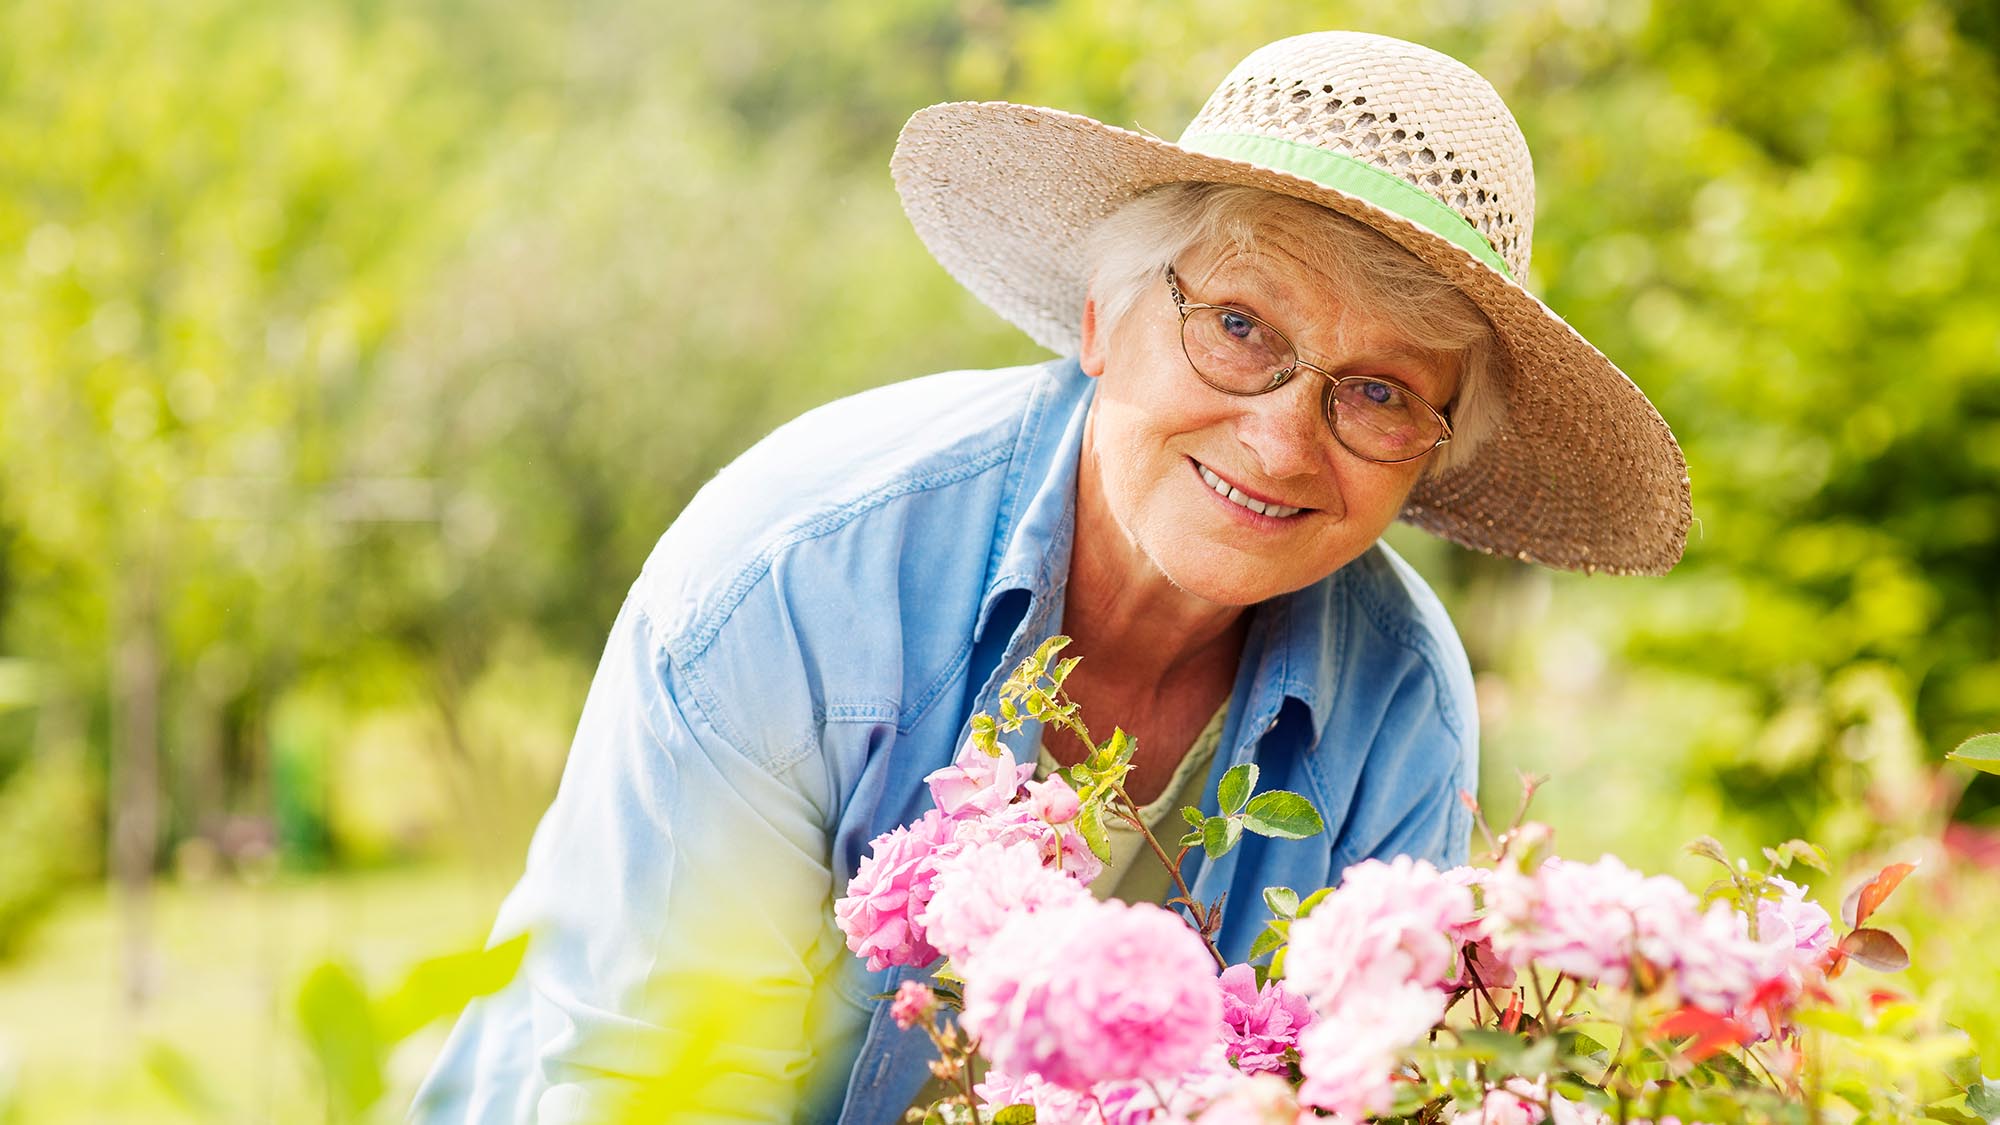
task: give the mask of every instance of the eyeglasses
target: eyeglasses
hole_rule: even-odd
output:
[[[1303,368],[1328,381],[1322,396],[1322,413],[1335,438],[1350,452],[1372,462],[1394,464],[1416,460],[1450,439],[1452,430],[1446,416],[1413,391],[1386,377],[1365,375],[1339,377],[1300,359],[1288,337],[1256,316],[1231,307],[1190,302],[1180,291],[1172,265],[1166,268],[1167,285],[1179,311],[1183,349],[1196,374],[1211,388],[1233,396],[1250,397],[1276,390]]]

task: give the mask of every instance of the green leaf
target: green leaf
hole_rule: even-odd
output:
[[[394,1045],[434,1021],[457,1014],[471,999],[497,991],[511,980],[517,972],[528,943],[526,934],[491,948],[430,959],[413,968],[398,988],[377,1005],[376,1024],[385,1047]]]
[[[995,1125],[1032,1125],[1036,1120],[1036,1113],[1033,1105],[1017,1104],[1002,1108],[993,1113],[990,1119]]]
[[[1299,906],[1299,900],[1295,891],[1287,887],[1267,887],[1262,894],[1267,906],[1276,917],[1288,919],[1295,917]]]
[[[1179,839],[1176,844],[1176,848],[1190,848],[1203,845],[1204,834],[1201,828],[1196,828]]]
[[[1210,817],[1204,824],[1203,835],[1203,847],[1209,859],[1216,859],[1233,849],[1239,841],[1243,830],[1243,822],[1238,817]]]
[[[1230,768],[1221,778],[1218,788],[1218,800],[1221,814],[1233,815],[1242,811],[1255,785],[1259,772],[1258,767],[1252,763],[1244,763]]]
[[[1684,847],[1689,854],[1712,860],[1726,867],[1731,866],[1728,855],[1720,842],[1711,836],[1704,835],[1692,841]]]
[[[1962,743],[1954,750],[1947,754],[1947,758],[1983,772],[2000,774],[2000,733],[1988,733],[1975,736]]]
[[[1081,804],[1076,822],[1077,829],[1092,852],[1100,861],[1108,862],[1111,858],[1107,834],[1101,818],[1101,804],[1096,802]]]
[[[1260,932],[1253,942],[1245,958],[1245,962],[1253,962],[1259,958],[1278,949],[1284,945],[1288,937],[1273,925]]]
[[[1081,661],[1081,657],[1069,657],[1059,662],[1050,673],[1049,677],[1056,687],[1060,688]]]
[[[1458,1045],[1456,1056],[1505,1066],[1525,1053],[1527,1045],[1521,1037],[1503,1031],[1473,1028],[1454,1028],[1451,1033],[1456,1037]]]
[[[1399,1083],[1395,1091],[1389,1111],[1392,1117],[1401,1118],[1418,1116],[1420,1111],[1433,1100],[1430,1091],[1419,1084]]]
[[[1731,1087],[1746,1089],[1760,1089],[1763,1084],[1760,1078],[1751,1072],[1745,1063],[1725,1050],[1708,1057],[1700,1063],[1698,1069],[1716,1076],[1723,1083]]]
[[[1249,801],[1244,817],[1244,827],[1255,833],[1269,837],[1289,839],[1303,839],[1323,831],[1323,820],[1309,800],[1299,794],[1282,790],[1274,790],[1259,794]]]
[[[997,756],[998,752],[996,728],[995,721],[992,716],[982,712],[974,715],[970,723],[970,739],[976,747],[987,754]]]
[[[384,1094],[383,1049],[369,1001],[357,979],[343,966],[325,962],[310,973],[297,995],[296,1009],[314,1058],[318,1064],[328,1098],[337,1109],[338,1120],[350,1120],[358,1118]]]
[[[1071,643],[1071,638],[1065,635],[1056,634],[1049,637],[1043,641],[1030,659],[1039,667],[1044,667]]]
[[[1966,1106],[1970,1112],[1989,1122],[2000,1120],[2000,1084],[1992,1081],[1983,1081],[1968,1088],[1967,1093]]]
[[[1203,825],[1205,818],[1198,808],[1194,806],[1181,806],[1180,813],[1184,820],[1192,827],[1199,828]]]
[[[1820,1007],[1804,1007],[1793,1014],[1793,1021],[1804,1026],[1817,1028],[1843,1037],[1860,1038],[1867,1032],[1859,1018],[1847,1012],[1832,1008]]]
[[[191,1057],[166,1042],[154,1042],[146,1049],[143,1068],[191,1115],[203,1120],[221,1120],[236,1117]],[[0,1120],[5,1120],[5,1102],[0,1100]]]
[[[1316,906],[1331,894],[1337,888],[1331,887],[1324,887],[1313,892],[1302,901],[1297,912],[1298,916],[1305,916]]]
[[[1826,873],[1829,869],[1828,862],[1823,850],[1806,840],[1794,838],[1775,848],[1764,847],[1763,853],[1772,864],[1781,870],[1788,870],[1793,863],[1801,863]]]

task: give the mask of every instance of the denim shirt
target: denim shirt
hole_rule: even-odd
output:
[[[899,1031],[878,997],[918,970],[870,971],[846,950],[830,911],[873,839],[930,807],[924,775],[951,762],[975,711],[993,710],[1005,674],[1062,622],[1083,427],[1096,385],[1069,359],[1032,367],[938,375],[873,390],[813,411],[772,433],[704,487],[659,542],[619,615],[587,701],[558,793],[533,839],[523,877],[502,906],[493,936],[534,935],[516,981],[466,1009],[418,1097],[411,1119],[429,1122],[604,1121],[647,1080],[666,1088],[676,1119],[886,1123],[897,1119],[923,1081],[934,1050],[921,1030]],[[1470,823],[1458,794],[1476,785],[1476,721],[1467,659],[1440,603],[1404,561],[1379,544],[1323,581],[1255,607],[1205,803],[1228,766],[1256,761],[1264,787],[1301,791],[1323,812],[1327,831],[1303,842],[1253,837],[1212,863],[1195,850],[1182,872],[1203,902],[1228,893],[1219,947],[1239,961],[1266,920],[1261,888],[1281,884],[1307,894],[1363,858],[1411,854],[1442,864],[1463,862]]]

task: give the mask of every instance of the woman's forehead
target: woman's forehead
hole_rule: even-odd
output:
[[[1286,333],[1307,359],[1399,359],[1420,365],[1437,375],[1450,368],[1447,358],[1417,344],[1397,327],[1395,310],[1363,306],[1313,267],[1297,252],[1298,236],[1274,224],[1270,230],[1259,230],[1255,245],[1195,246],[1186,257],[1192,299],[1210,303],[1240,304]]]

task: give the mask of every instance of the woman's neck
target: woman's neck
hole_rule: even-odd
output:
[[[1129,539],[1111,513],[1094,475],[1087,467],[1079,476],[1075,536],[1065,597],[1063,629],[1074,641],[1073,653],[1087,658],[1078,670],[1109,695],[1131,700],[1221,679],[1225,693],[1239,658],[1248,621],[1245,607],[1214,604],[1180,589]]]

